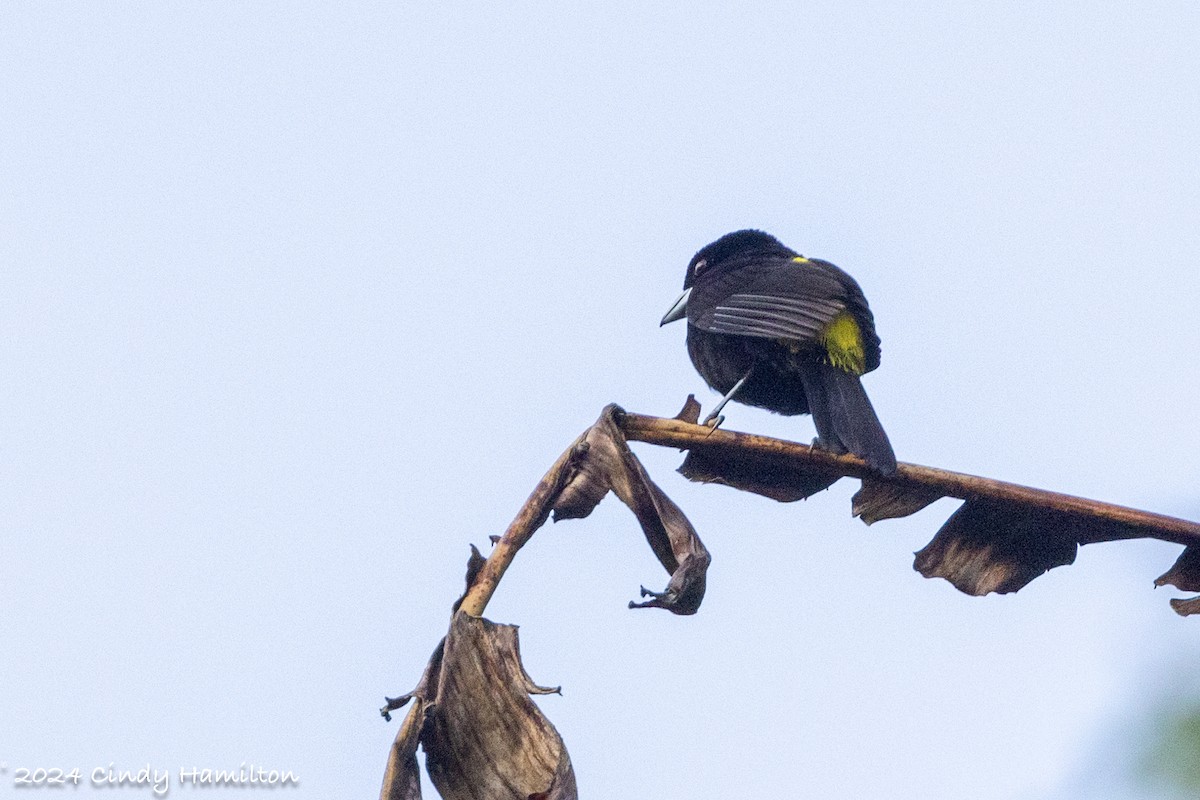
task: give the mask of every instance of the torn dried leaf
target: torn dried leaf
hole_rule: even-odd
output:
[[[407,696],[415,702],[396,738],[385,776],[381,800],[419,800],[420,789],[416,771],[415,749],[418,739],[426,754],[426,767],[437,790],[445,800],[526,800],[533,795],[553,800],[577,800],[577,790],[569,756],[557,731],[528,696],[532,693],[542,694],[559,691],[534,685],[521,664],[516,626],[498,624],[460,612],[454,614],[449,634],[434,655],[417,690]],[[406,698],[388,702],[393,708]]]
[[[698,424],[701,410],[701,406],[693,394],[689,394],[683,407],[674,419],[692,424]]]
[[[661,607],[678,614],[693,614],[698,610],[705,592],[707,570],[711,557],[683,512],[651,479],[630,449],[614,418],[621,412],[614,406],[608,406],[583,438],[581,444],[584,454],[577,462],[575,473],[554,502],[554,520],[586,516],[610,490],[634,513],[653,552],[671,576],[667,589],[661,593],[643,592],[652,596],[651,601],[630,607]]]
[[[1185,548],[1172,567],[1155,581],[1156,586],[1172,585],[1183,591],[1200,591],[1200,546],[1190,546]]]
[[[463,595],[459,597],[453,605],[452,610],[457,611],[478,577],[486,561],[479,550],[474,544],[470,544],[470,549],[471,553],[468,561],[465,579],[465,587]]]
[[[780,502],[792,502],[804,499],[828,488],[843,476],[839,472],[775,457],[753,454],[740,450],[723,446],[693,446],[678,471],[690,480],[703,483],[715,483],[758,494]]]
[[[446,640],[444,638],[436,647],[416,688],[410,692],[397,698],[386,698],[386,704],[380,711],[386,720],[391,720],[391,712],[413,702],[393,742],[385,772],[380,800],[421,800],[419,769],[416,757],[416,751],[431,705],[436,698],[438,682]]]
[[[553,521],[584,518],[589,515],[612,488],[609,472],[611,468],[611,455],[603,448],[597,452],[592,451],[597,442],[603,444],[603,435],[593,425],[574,446],[573,472],[551,504]]]
[[[420,786],[419,767],[416,754],[420,731],[428,708],[427,701],[419,698],[407,715],[392,745],[385,771],[381,800],[420,800],[422,795]]]
[[[860,518],[865,524],[870,525],[880,520],[906,517],[919,511],[944,496],[941,492],[923,487],[916,487],[878,480],[864,479],[861,488],[852,499],[852,515]]]
[[[1173,566],[1155,581],[1156,586],[1172,585],[1181,590],[1191,592],[1200,591],[1200,546],[1190,546],[1185,548]],[[1200,613],[1200,597],[1183,599],[1174,599],[1170,601],[1172,608],[1182,616]]]
[[[444,800],[465,800],[484,797],[500,800],[523,800],[540,792],[555,800],[572,800],[577,796],[573,771],[564,744],[553,726],[528,696],[532,692],[554,692],[534,685],[520,662],[517,627],[501,625],[459,612],[453,618],[440,673],[437,699],[421,738],[430,777]]]
[[[1182,616],[1187,616],[1195,614],[1200,614],[1200,597],[1185,599],[1171,599],[1170,604],[1173,609]]]
[[[964,503],[947,521],[928,545],[916,554],[914,568],[927,578],[942,577],[964,593],[980,596],[992,593],[1014,593],[1051,568],[1072,563],[1076,556],[1077,540],[1070,520],[1063,515],[1009,504],[973,499]]]

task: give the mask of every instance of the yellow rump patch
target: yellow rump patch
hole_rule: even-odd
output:
[[[848,312],[841,312],[825,327],[821,338],[826,350],[828,362],[834,366],[857,375],[862,375],[866,370],[865,357],[861,330],[853,315]]]

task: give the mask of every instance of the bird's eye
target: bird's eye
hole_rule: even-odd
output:
[[[701,259],[694,264],[693,271],[693,275],[699,275],[707,266],[707,262],[705,259]]]

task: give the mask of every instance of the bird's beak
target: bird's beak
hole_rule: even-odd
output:
[[[659,327],[686,317],[687,302],[692,290],[688,287],[680,296],[661,320]]]

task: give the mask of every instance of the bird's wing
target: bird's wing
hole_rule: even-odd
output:
[[[687,304],[689,323],[708,332],[807,342],[819,342],[833,320],[844,312],[850,312],[860,329],[867,369],[875,369],[879,360],[879,340],[874,330],[873,317],[859,286],[850,276],[831,263],[814,259],[798,261],[779,259],[752,263],[699,276]]]
[[[794,296],[751,293],[739,293],[728,296],[702,314],[695,323],[709,332],[763,337],[805,340],[816,340],[821,332],[845,305],[841,303]]]
[[[688,300],[689,323],[710,332],[762,337],[814,340],[837,314],[847,308],[845,289],[838,277],[839,270],[832,272],[818,262],[808,261],[796,263],[786,259],[756,262],[704,275],[698,279]]]

